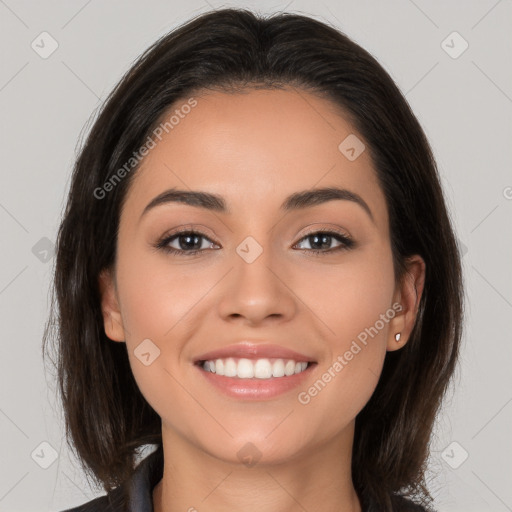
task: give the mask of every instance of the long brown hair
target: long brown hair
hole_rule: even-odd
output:
[[[352,472],[354,485],[363,503],[370,498],[384,510],[391,510],[393,494],[407,495],[427,506],[433,501],[426,487],[425,473],[433,424],[457,364],[463,317],[463,293],[460,256],[431,149],[422,128],[393,80],[371,55],[338,30],[304,15],[280,13],[265,18],[244,9],[222,9],[197,16],[154,43],[136,62],[110,94],[81,149],[74,168],[68,198],[57,240],[52,309],[43,340],[43,355],[48,352],[47,342],[54,339],[59,390],[65,415],[67,440],[87,472],[108,491],[130,478],[138,451],[144,444],[161,444],[161,420],[141,394],[131,372],[125,344],[111,342],[104,333],[98,282],[99,272],[114,265],[120,208],[136,169],[136,165],[106,194],[97,192],[134,156],[170,105],[196,91],[214,89],[234,93],[252,87],[276,88],[290,85],[322,95],[341,108],[365,142],[387,202],[396,282],[404,276],[406,257],[419,253],[426,262],[426,278],[415,327],[405,348],[387,353],[377,389],[356,419]]]

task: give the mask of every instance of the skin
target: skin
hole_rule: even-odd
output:
[[[199,103],[147,155],[129,188],[120,219],[117,259],[113,271],[100,274],[105,331],[110,340],[126,343],[133,373],[142,394],[161,417],[165,473],[153,493],[155,512],[236,510],[276,512],[317,509],[318,502],[324,511],[362,511],[350,474],[355,418],[370,398],[378,382],[386,352],[402,348],[412,332],[424,283],[425,265],[420,256],[411,257],[407,277],[396,286],[393,268],[387,207],[368,150],[350,162],[337,147],[354,130],[332,103],[302,90],[288,88],[284,90],[249,90],[243,94],[209,92],[194,96]],[[227,397],[202,378],[191,362],[201,353],[246,339],[271,342],[313,356],[317,363],[306,385],[272,399],[250,402]],[[349,347],[360,333],[374,324],[396,302],[403,307],[306,406],[297,401],[297,392],[307,390]],[[373,221],[363,208],[350,200],[335,200],[284,215],[278,208],[291,192],[336,185],[359,194],[372,210]],[[156,195],[172,187],[216,193],[224,197],[232,213],[223,214],[180,203],[169,203],[153,208],[140,218],[145,207]],[[190,224],[207,236],[200,239],[204,252],[191,256],[176,256],[154,248],[161,237]],[[354,248],[333,252],[341,243],[332,237],[320,255],[311,254],[312,240],[304,237],[312,227],[317,231],[337,229],[357,242]],[[147,367],[136,358],[133,351],[147,337],[160,349],[160,356]],[[247,263],[235,250],[248,235],[254,238],[264,251],[253,263]],[[236,453],[250,441],[262,455],[250,468],[241,462]],[[175,238],[171,246],[186,251],[189,246]],[[401,333],[400,343],[395,340],[395,333]]]

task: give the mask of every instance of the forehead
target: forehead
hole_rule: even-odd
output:
[[[176,102],[162,117],[160,140],[153,135],[154,144],[137,170],[127,195],[125,207],[140,214],[148,202],[162,191],[173,188],[207,191],[225,197],[231,210],[267,210],[280,206],[283,198],[299,190],[332,186],[346,188],[362,196],[370,206],[377,221],[387,223],[385,200],[379,185],[368,151],[364,151],[353,161],[343,153],[345,146],[339,144],[358,135],[334,103],[302,90],[290,88],[284,90],[248,90],[242,93],[204,92],[192,96],[196,106],[183,108],[191,103],[188,97]]]

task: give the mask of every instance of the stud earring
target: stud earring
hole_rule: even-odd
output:
[[[399,342],[401,337],[401,333],[397,333],[396,332],[395,337],[396,342]]]

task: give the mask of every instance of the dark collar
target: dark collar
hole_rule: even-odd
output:
[[[152,494],[154,488],[162,478],[163,474],[163,450],[162,445],[159,445],[156,450],[142,460],[136,468],[133,476],[128,483],[127,489],[128,497],[128,512],[153,512],[153,501]]]

